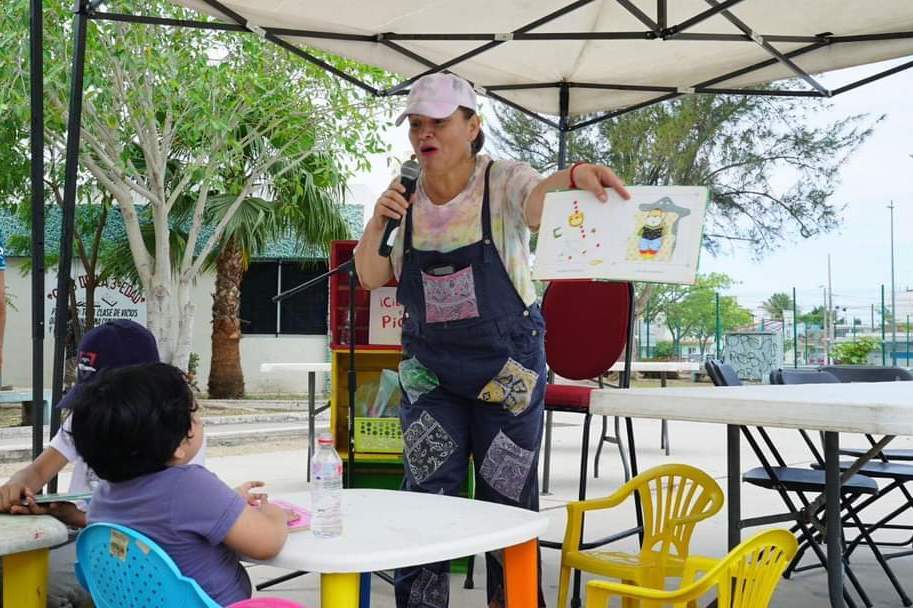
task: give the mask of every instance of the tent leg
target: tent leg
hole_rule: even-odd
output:
[[[87,0],[75,0],[73,24],[73,54],[68,115],[64,187],[55,317],[55,331],[52,403],[56,404],[62,396],[65,356],[65,348],[68,330],[70,280],[72,260],[76,194],[83,98],[83,89],[86,43],[89,7]],[[51,433],[56,432],[59,421],[59,413],[52,421]]]
[[[31,189],[32,221],[31,244],[32,266],[31,280],[32,290],[32,404],[43,403],[45,309],[44,298],[45,287],[44,238],[44,123],[43,100],[44,96],[43,77],[43,0],[31,0],[30,7],[30,97],[31,119],[30,135],[31,155]],[[32,407],[32,455],[34,460],[43,450],[43,407]]]

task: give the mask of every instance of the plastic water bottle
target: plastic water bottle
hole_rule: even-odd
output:
[[[319,448],[312,462],[311,481],[312,508],[311,527],[312,532],[315,536],[324,538],[339,536],[342,532],[342,520],[341,497],[343,467],[341,459],[334,447],[333,435],[329,433],[321,433],[318,439]]]

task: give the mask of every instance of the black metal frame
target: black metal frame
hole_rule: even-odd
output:
[[[54,359],[52,400],[55,405],[62,395],[63,373],[74,224],[87,26],[90,19],[228,31],[251,32],[324,69],[371,94],[383,96],[399,95],[422,74],[443,71],[511,40],[662,39],[752,42],[761,46],[771,58],[681,90],[655,86],[658,97],[571,125],[568,112],[570,89],[601,89],[644,90],[634,85],[563,82],[523,86],[557,87],[560,103],[560,115],[557,123],[494,92],[517,87],[495,83],[476,84],[480,92],[559,130],[559,168],[566,164],[566,134],[635,110],[678,97],[687,93],[831,97],[913,67],[913,60],[833,90],[827,90],[791,61],[793,57],[835,44],[913,37],[913,32],[904,31],[862,36],[836,36],[825,34],[809,37],[759,35],[727,11],[742,0],[706,0],[710,8],[678,24],[667,25],[667,0],[658,0],[655,21],[626,0],[617,1],[649,28],[638,32],[574,32],[557,34],[532,32],[538,27],[594,1],[579,0],[508,33],[464,34],[402,34],[378,32],[375,36],[350,36],[334,33],[258,27],[216,0],[203,0],[230,22],[180,20],[138,15],[98,12],[102,0],[74,0],[72,64],[58,282],[58,304],[55,319]],[[33,404],[43,402],[43,333],[44,249],[43,127],[42,0],[30,0],[31,121],[31,189],[33,213],[32,239],[33,371]],[[279,36],[343,39],[386,46],[427,67],[427,71],[382,91],[338,69]],[[714,85],[780,62],[811,86],[813,90],[778,91],[718,88]],[[480,40],[485,44],[438,65],[396,44],[397,39]],[[721,35],[686,32],[709,17],[720,14],[742,30],[744,35]],[[833,456],[826,449],[828,480],[840,481],[836,457],[837,435],[827,432],[825,444],[835,448]],[[33,407],[33,453],[37,456],[42,450],[42,407]],[[809,42],[807,46],[783,54],[773,47],[771,42]],[[633,440],[633,428],[629,418],[627,422],[633,474],[637,472]],[[59,412],[52,407],[51,432],[59,428]],[[828,522],[839,526],[840,513],[828,513]],[[839,596],[831,598],[833,606],[841,605]],[[829,577],[842,576],[835,567]],[[839,484],[828,492],[839,492]]]

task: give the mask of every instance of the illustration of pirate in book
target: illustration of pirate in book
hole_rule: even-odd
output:
[[[678,205],[668,197],[663,197],[657,201],[640,205],[635,231],[629,243],[627,258],[631,260],[669,260],[675,248],[679,220],[692,212],[688,209]]]

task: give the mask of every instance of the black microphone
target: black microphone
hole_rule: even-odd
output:
[[[408,201],[415,191],[420,172],[420,164],[413,160],[407,160],[402,164],[401,169],[400,183],[405,187],[405,192],[401,194]],[[401,219],[388,218],[379,248],[379,255],[385,257],[389,257],[396,239],[398,229],[401,223]]]

